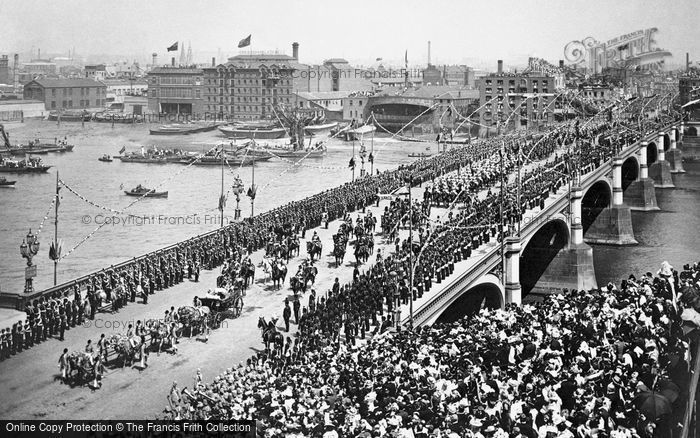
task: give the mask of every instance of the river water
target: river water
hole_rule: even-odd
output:
[[[598,285],[602,287],[610,281],[619,285],[619,280],[625,278],[630,274],[635,274],[639,278],[640,274],[648,272],[657,273],[663,261],[667,261],[679,271],[684,264],[700,260],[700,163],[684,163],[686,174],[674,174],[673,179],[676,189],[656,189],[657,203],[661,210],[653,212],[632,212],[632,220],[635,237],[639,245],[623,247],[597,245],[593,246],[595,268]]]
[[[146,125],[112,125],[108,123],[60,123],[38,120],[28,120],[24,123],[5,124],[12,143],[38,138],[46,140],[66,137],[75,147],[71,153],[41,155],[44,162],[53,166],[47,175],[5,175],[12,180],[17,180],[15,189],[0,189],[0,290],[8,292],[21,291],[24,286],[24,260],[20,255],[19,246],[30,228],[36,233],[49,208],[55,189],[57,171],[64,182],[82,196],[100,206],[120,211],[137,199],[122,193],[138,184],[170,191],[167,199],[144,198],[125,211],[135,216],[116,215],[118,219],[112,220],[113,213],[93,206],[63,188],[60,200],[58,233],[63,242],[63,255],[94,231],[92,236],[58,264],[58,283],[63,282],[217,228],[220,220],[218,202],[221,190],[221,168],[217,166],[186,166],[179,164],[158,165],[115,162],[105,163],[96,160],[104,154],[116,155],[124,145],[130,153],[155,144],[159,149],[176,148],[200,152],[208,150],[224,138],[216,131],[184,136],[150,136]],[[348,163],[352,153],[352,144],[331,138],[328,144],[328,154],[323,158],[305,159],[299,167],[275,158],[255,166],[255,182],[258,188],[255,206],[255,214],[345,183],[353,179]],[[374,169],[383,171],[411,161],[409,153],[426,151],[426,144],[378,137],[374,139],[375,162]],[[53,285],[53,263],[48,257],[48,249],[54,235],[54,213],[51,209],[41,229],[39,254],[33,258],[38,267],[35,288],[45,288]],[[232,185],[235,173],[239,173],[247,189],[252,179],[251,167],[225,169],[225,192]],[[235,206],[235,195],[229,194],[224,216],[233,219]],[[251,214],[251,200],[242,194],[240,205],[244,218]],[[95,231],[104,221],[113,222]],[[372,143],[368,137],[365,142],[369,151]],[[360,173],[359,158],[355,175]]]
[[[10,292],[21,291],[24,284],[24,261],[19,254],[19,245],[30,227],[35,232],[39,229],[52,200],[57,170],[64,182],[85,198],[101,206],[120,211],[137,199],[123,195],[123,190],[141,184],[169,191],[168,199],[144,199],[125,210],[134,216],[116,215],[81,200],[66,189],[62,189],[59,211],[59,236],[63,241],[64,254],[91,234],[93,235],[58,264],[58,283],[77,277],[216,228],[219,223],[218,201],[221,189],[221,171],[218,166],[202,167],[172,164],[154,165],[96,161],[103,154],[116,155],[123,145],[130,151],[138,151],[142,145],[163,148],[177,147],[192,151],[206,151],[223,139],[217,131],[186,136],[149,136],[148,126],[133,126],[92,123],[58,123],[39,120],[5,125],[13,142],[35,138],[50,139],[66,136],[75,147],[74,152],[42,156],[45,162],[54,166],[46,175],[7,175],[9,179],[17,180],[16,189],[0,189],[0,290]],[[594,246],[595,269],[599,285],[625,278],[631,273],[656,272],[664,259],[679,269],[685,264],[698,259],[700,220],[700,163],[686,164],[687,173],[673,176],[677,189],[656,189],[659,212],[632,212],[634,232],[639,245],[627,247]],[[277,159],[255,165],[255,181],[259,188],[255,203],[255,214],[350,181],[353,175],[347,167],[352,151],[351,144],[333,139],[328,142],[328,155],[321,159],[307,159],[298,167]],[[408,153],[425,151],[427,145],[376,137],[374,143],[375,169],[386,170],[411,161]],[[38,266],[35,288],[45,288],[53,285],[53,266],[48,257],[49,244],[53,239],[54,212],[50,210],[40,233],[41,248],[34,261]],[[250,167],[235,169],[248,188],[252,177]],[[236,198],[230,194],[225,213],[227,218],[233,218]],[[242,195],[240,205],[244,217],[250,214],[250,199]],[[233,181],[232,172],[226,168],[225,177],[226,191]],[[94,231],[105,222],[110,223]]]

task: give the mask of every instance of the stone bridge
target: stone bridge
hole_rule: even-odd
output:
[[[596,168],[583,169],[579,187],[563,187],[546,201],[543,210],[537,208],[524,213],[519,237],[507,237],[503,245],[503,260],[501,254],[501,243],[492,242],[481,246],[468,259],[455,263],[454,272],[413,303],[414,326],[452,321],[485,304],[490,307],[503,307],[508,303],[520,304],[525,295],[544,295],[558,293],[563,289],[586,289],[597,288],[593,262],[593,252],[588,243],[616,245],[635,245],[630,209],[646,211],[658,210],[655,189],[670,189],[674,187],[671,174],[683,172],[681,151],[677,146],[682,137],[683,127],[668,126],[664,130],[646,135],[643,139],[622,149],[619,153]],[[409,305],[402,305],[398,316],[404,326],[410,323]],[[493,273],[503,261],[504,267],[504,281]]]

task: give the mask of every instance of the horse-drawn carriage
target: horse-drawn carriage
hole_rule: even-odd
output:
[[[208,322],[208,327],[215,328],[219,327],[222,320],[236,318],[240,316],[243,308],[243,300],[241,291],[233,288],[228,289],[218,288],[198,298],[203,306],[209,309]]]

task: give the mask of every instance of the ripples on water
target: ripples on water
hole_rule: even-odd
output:
[[[123,145],[130,151],[139,151],[141,146],[156,145],[160,148],[181,148],[191,151],[206,151],[224,138],[216,131],[187,136],[150,136],[146,125],[131,126],[94,123],[62,123],[59,128],[55,122],[28,120],[25,124],[15,123],[5,125],[12,142],[25,142],[36,137],[44,139],[67,136],[70,143],[76,145],[73,152],[40,156],[45,162],[54,166],[47,175],[5,175],[10,179],[17,180],[16,189],[0,189],[0,286],[4,292],[22,290],[25,261],[20,257],[19,246],[30,227],[36,232],[55,191],[56,170],[60,171],[60,178],[85,197],[106,207],[121,210],[137,198],[125,196],[120,186],[127,190],[139,184],[152,188],[186,167],[178,164],[154,165],[119,162],[105,163],[96,160],[104,154],[117,155]],[[105,225],[71,255],[59,263],[58,283],[71,279],[216,228],[219,224],[218,201],[221,189],[221,172],[218,166],[206,167],[192,166],[159,188],[170,192],[167,199],[144,199],[126,211],[137,216],[156,216],[155,223],[148,225],[127,224]],[[347,168],[353,144],[332,139],[328,144],[328,155],[322,159],[307,159],[302,163],[311,166],[339,167],[339,170],[297,166],[276,159],[256,165],[255,181],[259,188],[255,203],[255,214],[350,181],[353,173]],[[64,188],[61,192],[59,215],[59,238],[63,239],[64,253],[96,228],[95,220],[98,215],[113,215],[80,200]],[[425,151],[426,144],[400,142],[392,139],[376,137],[374,142],[375,154],[375,169],[383,171],[411,161],[407,153]],[[53,211],[51,211],[40,236],[41,248],[34,260],[38,265],[38,276],[35,280],[35,287],[44,288],[53,285],[53,266],[48,257],[49,244],[53,239]],[[159,223],[160,216],[189,219],[190,224]],[[250,216],[250,200],[242,194],[240,204],[243,217]],[[251,167],[244,167],[238,170],[247,188],[251,181]],[[226,216],[233,218],[236,198],[231,194],[226,205]],[[230,171],[225,169],[226,191],[233,181]],[[359,161],[355,176],[359,176]],[[90,224],[82,223],[85,216]],[[370,150],[369,137],[365,143]]]

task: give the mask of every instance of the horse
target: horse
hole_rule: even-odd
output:
[[[308,241],[307,244],[307,253],[308,251],[310,259],[313,261],[315,257],[315,255],[318,255],[320,260],[320,258],[322,253],[322,243],[319,241]]]
[[[276,324],[277,318],[271,318],[271,322],[266,322],[265,317],[259,317],[258,327],[261,331],[262,339],[265,345],[265,349],[268,350],[270,349],[270,344],[274,345],[276,349],[282,349],[284,345],[284,338],[282,334],[278,332],[276,328]]]
[[[314,266],[310,265],[305,268],[303,272],[304,290],[306,289],[307,283],[309,281],[311,281],[311,285],[313,286],[315,282],[315,279],[318,272],[318,269]]]
[[[355,246],[355,250],[354,252],[356,259],[356,265],[360,265],[361,263],[366,262],[369,256],[369,251],[368,246],[366,243],[358,241]]]
[[[194,307],[192,306],[184,306],[177,309],[178,321],[184,326],[182,327],[188,329],[189,337],[191,337],[196,326],[199,330],[199,332],[203,332],[205,329],[206,320],[210,312],[209,308],[205,306]]]
[[[263,284],[266,284],[268,278],[272,279],[272,274],[273,268],[271,267],[275,264],[273,262],[268,259],[270,258],[264,257],[258,266],[263,268],[263,273],[265,274],[263,277]]]
[[[255,266],[249,259],[242,263],[239,273],[239,276],[243,278],[244,282],[244,288],[247,288],[249,284],[254,281],[255,271]]]
[[[291,237],[291,236],[287,238],[288,255],[291,256],[293,253],[295,256],[299,256],[300,250],[300,244],[299,237],[297,236]]]
[[[135,358],[136,354],[140,352],[141,342],[141,338],[138,336],[133,336],[130,338],[122,335],[116,334],[107,338],[107,344],[112,345],[119,358],[122,358],[122,369],[126,366],[127,361],[132,362]]]
[[[346,245],[344,244],[340,244],[339,242],[334,245],[334,247],[333,254],[335,258],[336,263],[336,267],[339,267],[342,262],[343,264],[345,254],[346,252]]]
[[[280,262],[281,263],[273,263],[272,268],[272,279],[274,287],[281,287],[284,283],[288,271],[287,266]]]
[[[295,296],[300,292],[305,292],[306,288],[306,283],[304,280],[304,276],[303,272],[298,272],[297,274],[290,278],[290,286],[292,289]]]
[[[269,322],[265,321],[265,318],[261,316],[258,320],[258,326],[263,342],[265,345],[265,350],[270,350],[270,344],[274,345],[276,349],[282,349],[284,346],[284,337],[281,333],[277,331],[277,318],[271,318]]]

